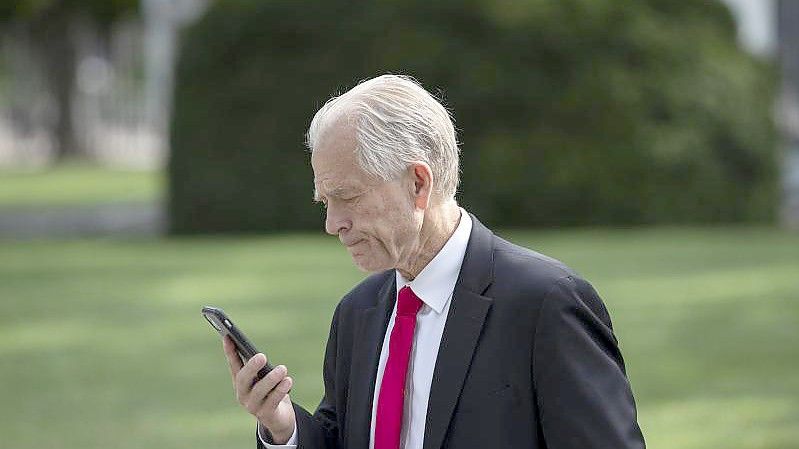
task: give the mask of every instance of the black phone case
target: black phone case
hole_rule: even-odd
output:
[[[259,352],[251,342],[246,337],[234,324],[221,308],[209,306],[202,307],[202,313],[205,318],[218,333],[222,336],[229,335],[234,343],[238,354],[244,364],[251,358]],[[257,374],[255,381],[260,380],[274,368],[268,362]]]

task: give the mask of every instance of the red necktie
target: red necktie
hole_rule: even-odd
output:
[[[408,365],[413,341],[416,322],[416,315],[422,306],[422,302],[409,287],[405,286],[399,291],[396,316],[389,343],[389,354],[383,376],[379,394],[375,427],[375,440],[374,449],[399,449],[402,424],[405,390]]]

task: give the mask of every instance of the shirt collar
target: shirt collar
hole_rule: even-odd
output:
[[[438,314],[442,312],[454,289],[466,251],[472,228],[472,221],[469,215],[464,209],[460,208],[461,214],[460,221],[454,232],[442,248],[431,261],[427,264],[413,281],[408,281],[395,269],[397,290],[408,284],[413,291],[421,300]]]

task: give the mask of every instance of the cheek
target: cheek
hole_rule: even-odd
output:
[[[408,237],[413,235],[416,227],[416,219],[412,202],[402,192],[394,191],[377,192],[368,200],[361,202],[352,210],[358,218],[354,222],[354,229],[363,234],[369,241],[371,251],[379,251],[396,256],[403,242],[407,242]]]
[[[367,236],[379,238],[383,233],[391,219],[389,215],[391,211],[383,202],[379,196],[369,201],[362,201],[352,207],[353,226],[356,231],[364,234]]]
[[[387,249],[393,256],[398,257],[402,252],[404,247],[415,240],[415,236],[418,235],[419,230],[412,210],[397,208],[387,213],[385,217],[384,223],[386,231],[384,234],[384,241],[388,248]]]

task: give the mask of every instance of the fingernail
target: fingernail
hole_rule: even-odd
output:
[[[283,365],[278,365],[277,369],[280,374],[283,375],[287,374],[287,367]]]

